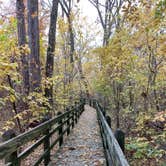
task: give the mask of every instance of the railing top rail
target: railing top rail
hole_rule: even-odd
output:
[[[12,153],[18,148],[30,141],[36,139],[34,138],[38,137],[49,129],[58,122],[64,118],[72,112],[73,112],[74,109],[72,109],[68,111],[47,121],[32,129],[17,136],[11,139],[0,144],[0,159],[2,159]]]
[[[96,103],[97,105],[97,109],[99,113],[100,118],[102,121],[104,126],[104,130],[105,128],[107,135],[108,133],[109,139],[110,137],[109,143],[112,143],[112,148],[114,149],[112,149],[114,153],[118,159],[119,160],[118,162],[119,164],[117,165],[124,166],[129,166],[129,165],[119,145],[112,131],[103,115],[103,114],[99,105],[97,101]],[[107,138],[108,140],[108,137]]]

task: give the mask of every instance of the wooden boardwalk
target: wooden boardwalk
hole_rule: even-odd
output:
[[[62,146],[55,155],[51,157],[51,161],[49,165],[50,166],[105,166],[106,161],[105,160],[104,151],[101,137],[100,133],[99,124],[98,125],[96,110],[86,105],[85,107],[85,111],[84,111],[75,127],[67,138]]]

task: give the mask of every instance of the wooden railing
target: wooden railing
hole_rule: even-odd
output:
[[[73,128],[75,124],[76,122],[77,124],[78,119],[83,111],[84,111],[84,102],[81,102],[81,103],[69,110],[69,109],[64,113],[58,113],[60,114],[56,117],[47,121],[44,123],[36,127],[31,130],[26,132],[0,144],[0,159],[5,159],[5,161],[6,165],[11,166],[19,166],[21,165],[21,161],[24,159],[34,151],[39,145],[43,144],[44,150],[44,152],[42,153],[37,161],[35,161],[34,166],[35,166],[39,165],[43,160],[45,166],[49,164],[50,158],[50,152],[53,147],[59,142],[59,146],[61,146],[63,142],[63,138],[65,133],[69,134],[72,127]],[[36,139],[37,137],[38,139],[34,144],[30,146],[22,152],[18,153],[19,149],[24,145],[29,142]],[[51,143],[50,138],[54,133],[57,133],[56,139]]]
[[[99,123],[104,146],[105,154],[108,166],[129,166],[129,165],[118,143],[110,127],[110,124],[108,124],[106,118],[105,119],[105,114],[102,109],[102,108],[96,100],[91,100],[90,104],[97,110],[98,119]]]

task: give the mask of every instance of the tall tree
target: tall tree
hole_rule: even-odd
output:
[[[53,0],[52,4],[52,8],[50,20],[49,34],[48,43],[47,53],[46,66],[46,77],[48,78],[52,78],[53,74],[54,64],[54,55],[56,40],[56,28],[58,12],[58,8],[59,0]],[[51,85],[47,86],[46,85],[45,91],[45,95],[49,100],[50,105],[54,104],[53,103],[53,86],[51,81]]]
[[[26,35],[25,22],[25,18],[24,14],[25,10],[24,1],[22,0],[17,0],[16,3],[16,7],[17,23],[18,39],[18,44],[20,48],[21,57],[22,65],[22,69],[23,85],[23,92],[24,94],[28,94],[29,92],[29,70],[28,61],[28,57],[29,56],[25,55],[24,50],[25,47],[27,42],[26,41]]]
[[[104,2],[99,0],[89,0],[89,1],[97,10],[99,16],[100,22],[102,26],[104,35],[103,38],[103,46],[107,45],[110,37],[113,32],[117,28],[119,27],[120,19],[120,10],[124,1],[125,0],[105,0]]]
[[[71,62],[73,65],[74,60],[74,56],[73,58],[75,49],[74,36],[73,27],[72,23],[73,24],[71,15],[72,11],[72,2],[74,1],[70,0],[66,2],[66,0],[62,0],[64,1],[60,2],[63,12],[65,13],[68,21],[68,26],[69,36],[70,52],[70,64]]]
[[[30,90],[31,92],[35,91],[39,91],[40,89],[41,78],[40,61],[39,43],[39,29],[38,12],[38,0],[29,0],[27,1],[28,13],[28,31],[29,43],[29,47],[31,51],[29,60],[29,64],[30,84]]]
[[[74,57],[75,47],[74,38],[73,21],[72,14],[73,0],[67,0],[69,1],[64,0],[60,1],[60,4],[62,8],[62,11],[65,15],[67,19],[68,25],[68,34],[67,41],[69,48],[69,56],[68,54],[65,60],[66,63],[68,60],[68,56],[69,58],[69,63],[70,61],[69,67],[67,72],[67,69],[65,73],[64,84],[64,90],[67,84],[68,85],[70,86],[73,82],[74,76],[75,78],[74,65]],[[67,92],[71,93],[69,96],[70,96],[70,99],[72,102],[72,90],[71,90]],[[66,67],[69,65],[65,64]]]

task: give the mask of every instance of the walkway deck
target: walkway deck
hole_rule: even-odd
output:
[[[105,166],[106,164],[102,142],[99,126],[98,124],[96,111],[93,108],[86,105],[85,110],[81,116],[79,120],[79,121],[66,140],[55,156],[53,156],[51,160],[52,160],[49,166]]]

